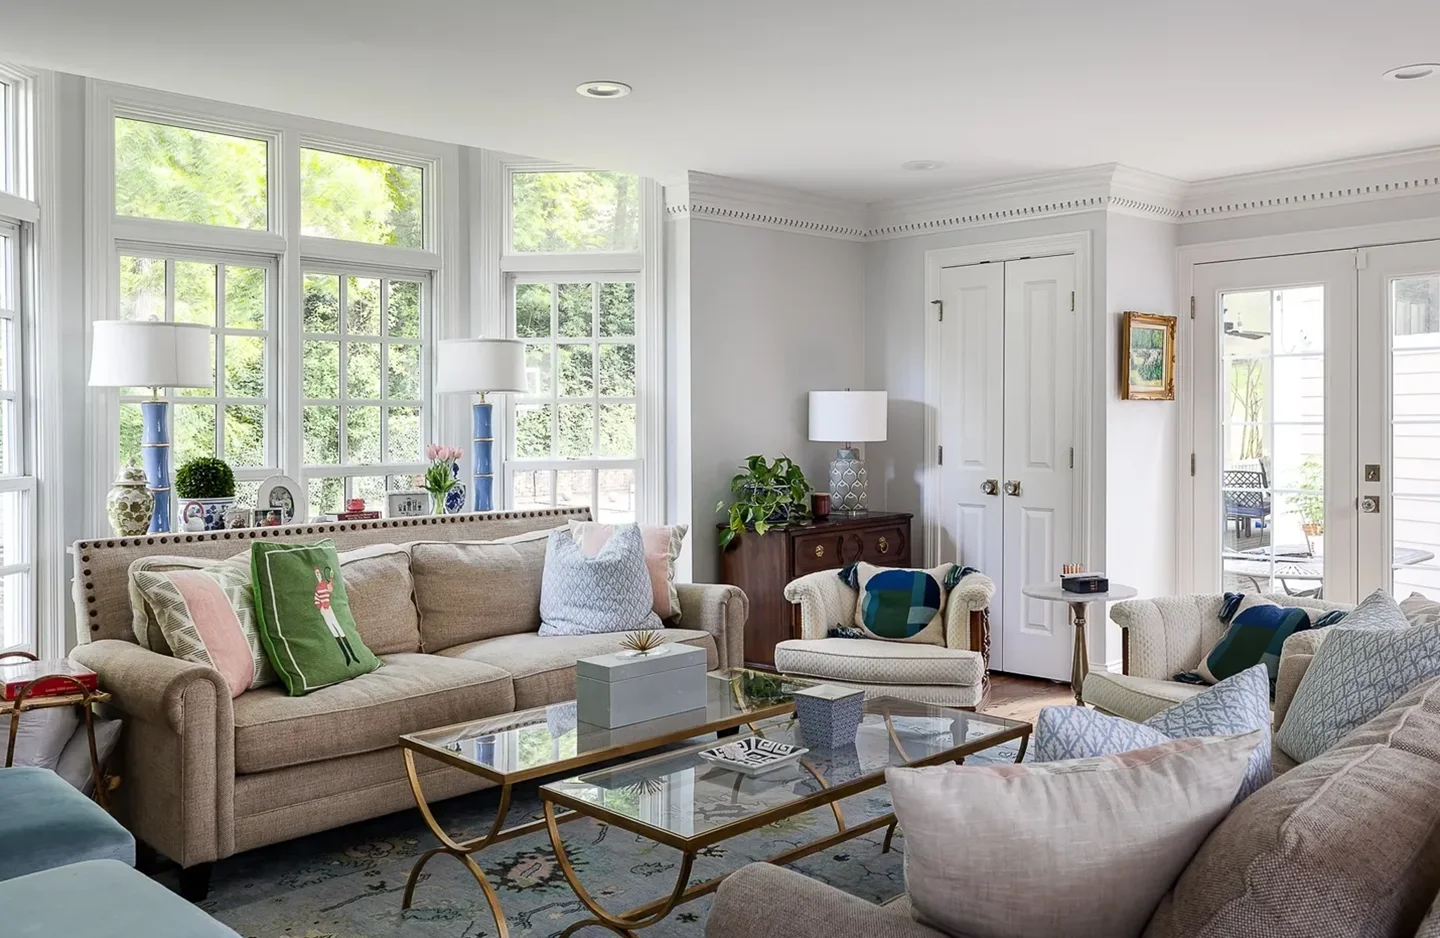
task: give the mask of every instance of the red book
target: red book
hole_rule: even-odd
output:
[[[8,701],[14,699],[24,687],[39,678],[51,675],[66,675],[76,678],[87,690],[94,691],[98,688],[97,675],[93,671],[68,659],[25,661],[8,664],[0,664],[0,685],[3,689],[3,699]],[[74,682],[61,679],[51,679],[39,682],[26,693],[27,698],[35,696],[57,696],[78,692]]]
[[[349,511],[336,514],[336,521],[377,520],[381,517],[380,511]]]

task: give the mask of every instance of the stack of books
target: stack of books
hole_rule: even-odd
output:
[[[77,693],[76,685],[72,681],[53,677],[58,674],[73,677],[88,691],[94,691],[98,688],[97,675],[93,671],[69,659],[22,661],[15,663],[0,663],[0,691],[4,692],[0,699],[7,701],[14,700],[27,685],[32,685],[26,693],[27,699],[31,697],[60,696]]]

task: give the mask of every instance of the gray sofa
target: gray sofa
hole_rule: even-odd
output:
[[[210,863],[239,852],[415,806],[396,743],[400,734],[574,699],[576,659],[619,650],[622,635],[543,637],[537,634],[545,532],[571,519],[588,520],[589,509],[555,509],[78,541],[74,590],[80,642],[72,656],[94,670],[126,721],[116,813],[139,840],[182,865],[185,894],[204,895]],[[257,537],[296,542],[334,539],[360,637],[386,664],[368,675],[300,697],[288,697],[278,685],[251,690],[232,700],[224,678],[212,668],[176,659],[143,614],[136,617],[127,587],[129,570],[137,561],[159,570],[231,561],[248,565],[249,544]],[[710,669],[741,664],[747,600],[734,586],[678,585],[680,611],[670,640],[705,648]],[[456,769],[421,760],[422,782],[431,801],[477,790],[488,783]]]
[[[1279,776],[1234,809],[1211,834],[1159,904],[1143,938],[1226,938],[1259,934],[1274,938],[1440,938],[1440,687],[1440,677],[1421,684],[1326,753]],[[753,863],[722,882],[707,920],[706,938],[946,938],[914,920],[905,897],[880,907],[780,867]]]

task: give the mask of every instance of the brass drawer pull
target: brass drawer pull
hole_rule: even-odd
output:
[[[823,557],[825,554],[825,549],[823,545],[817,544],[814,548],[814,553],[816,557]]]
[[[888,553],[889,545],[887,538],[881,535],[877,542],[877,546],[880,553],[884,554]]]

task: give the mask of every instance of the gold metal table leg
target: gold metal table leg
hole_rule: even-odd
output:
[[[1072,666],[1072,686],[1077,706],[1083,705],[1083,684],[1089,669],[1088,653],[1086,637],[1086,621],[1087,603],[1082,600],[1069,603],[1074,622],[1075,636]]]

